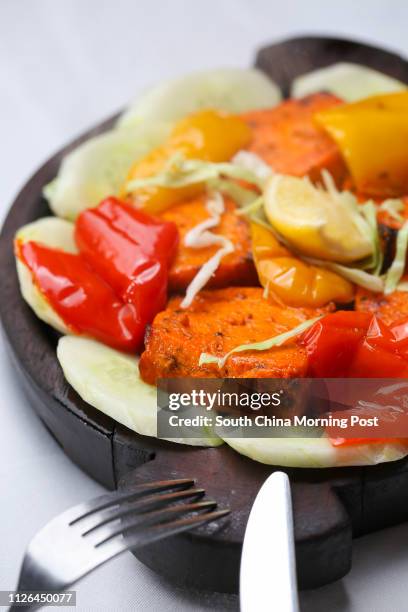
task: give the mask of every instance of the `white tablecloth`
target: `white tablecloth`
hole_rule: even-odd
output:
[[[1,0],[0,5],[0,178],[0,213],[3,217],[17,190],[41,162],[73,136],[115,111],[149,84],[191,70],[222,66],[245,66],[251,63],[256,48],[266,42],[301,32],[325,32],[354,36],[408,52],[407,32],[408,6],[405,0],[358,2],[354,0],[328,1],[208,0]],[[0,512],[0,589],[14,589],[20,561],[27,541],[53,515],[74,504],[98,494],[103,490],[68,460],[34,415],[20,389],[2,344],[0,348],[0,408],[2,434],[0,448],[1,507]],[[401,526],[357,540],[354,545],[352,572],[340,582],[301,596],[303,610],[313,612],[407,610],[408,526]],[[238,609],[237,599],[233,596],[191,593],[174,587],[137,562],[130,554],[126,554],[85,579],[77,588],[78,610],[116,610],[189,611]]]

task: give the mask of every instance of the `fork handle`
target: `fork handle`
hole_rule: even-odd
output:
[[[37,603],[29,603],[22,605],[17,604],[13,604],[8,608],[8,612],[13,612],[18,610],[19,612],[23,612],[37,610],[41,608],[43,604]]]
[[[57,581],[51,579],[49,575],[44,575],[43,571],[33,561],[28,551],[21,566],[18,582],[16,589],[17,592],[31,591],[36,592],[40,591],[47,592],[63,592],[67,587],[63,584]],[[30,611],[40,609],[44,605],[36,602],[32,602],[23,605],[13,604],[8,608],[9,611],[20,610],[20,612]]]

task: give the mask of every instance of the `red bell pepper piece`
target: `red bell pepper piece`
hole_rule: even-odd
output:
[[[331,444],[335,447],[354,445],[361,444],[377,443],[390,441],[390,439],[384,438],[330,438]],[[393,439],[394,442],[397,439]]]
[[[329,378],[334,377],[374,378],[408,378],[408,324],[402,323],[394,327],[388,327],[373,315],[369,313],[350,311],[338,311],[323,318],[314,324],[303,336],[300,340],[301,344],[305,346],[308,356],[308,374],[313,377]]]
[[[97,208],[85,210],[78,218],[75,228],[75,238],[81,255],[70,254],[33,243],[22,244],[17,252],[32,272],[35,282],[56,311],[67,324],[81,333],[86,333],[122,350],[136,350],[142,346],[145,327],[166,304],[168,268],[176,252],[178,241],[178,233],[175,224],[155,219],[114,198],[107,198]]]
[[[321,319],[302,335],[300,343],[305,346],[308,356],[308,375],[313,377],[330,378],[408,378],[408,321],[403,321],[392,327],[388,327],[373,315],[369,313],[349,311],[338,311]],[[380,398],[374,397],[374,405],[366,407],[367,415],[358,403],[355,407],[359,415],[371,417],[376,416],[387,421],[390,410],[381,404]],[[384,437],[373,438],[331,437],[330,441],[334,446],[385,441]],[[402,430],[406,430],[405,412],[401,411],[398,422]],[[347,409],[344,414],[335,412],[335,415],[345,416]]]
[[[140,248],[140,252],[148,257],[160,260],[170,265],[176,254],[179,240],[177,227],[174,223],[162,221],[143,212],[131,205],[113,197],[109,197],[101,202],[96,208],[87,209],[80,214],[76,222],[75,237],[80,250],[85,254],[100,254],[105,257],[102,246],[98,241],[106,235],[113,239],[110,249],[115,248],[115,236],[129,241]],[[121,247],[120,241],[118,243],[116,252],[110,251],[110,258],[113,264],[116,256]],[[139,256],[136,249],[135,254]]]
[[[328,315],[318,321],[301,336],[300,343],[305,346],[308,357],[308,375],[312,377],[328,378],[333,377],[349,377],[351,359],[367,330],[372,317],[369,313],[349,311],[339,311]]]
[[[75,227],[75,239],[80,251],[94,270],[104,278],[124,301],[135,304],[142,320],[147,323],[151,322],[155,314],[165,307],[167,295],[167,270],[176,252],[178,244],[178,232],[175,224],[158,220],[115,198],[106,198],[98,207],[83,211],[78,217]]]
[[[44,246],[34,242],[18,244],[18,253],[20,258],[32,272],[34,282],[52,307],[72,331],[89,335],[117,349],[129,351],[136,350],[143,342],[145,324],[140,320],[136,307],[132,304],[125,303],[117,297],[113,289],[91,270],[85,260],[80,256]]]
[[[165,307],[167,292],[167,266],[165,262],[146,255],[141,249],[140,245],[133,242],[124,235],[114,229],[100,217],[94,214],[91,225],[86,222],[89,218],[82,214],[78,219],[75,230],[75,238],[79,249],[82,255],[95,272],[101,276],[114,290],[123,301],[137,304],[138,309],[143,309],[144,313],[142,317],[146,323],[151,321],[155,314]]]

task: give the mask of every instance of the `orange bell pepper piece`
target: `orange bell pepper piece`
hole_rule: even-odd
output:
[[[238,116],[215,110],[202,110],[184,118],[176,124],[166,142],[133,165],[130,170],[125,184],[122,189],[121,196],[129,197],[141,208],[151,213],[159,213],[175,202],[196,196],[202,189],[202,184],[197,184],[178,188],[156,187],[148,187],[129,193],[126,184],[134,179],[146,178],[161,171],[167,160],[179,152],[185,159],[197,159],[215,162],[228,161],[239,150],[245,147],[251,139],[251,131],[247,124]]]
[[[271,231],[255,222],[251,222],[251,231],[253,255],[260,282],[266,289],[268,295],[274,295],[286,304],[298,307],[321,307],[332,301],[343,303],[349,302],[353,299],[354,289],[352,284],[335,273],[320,267],[308,264],[295,257],[292,253],[278,242]]]

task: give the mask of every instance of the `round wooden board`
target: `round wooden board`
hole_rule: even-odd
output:
[[[182,446],[138,435],[124,428],[83,401],[66,382],[55,355],[57,334],[36,318],[21,298],[15,268],[12,241],[18,227],[50,213],[42,194],[42,187],[55,176],[63,156],[84,140],[110,128],[115,121],[114,117],[82,136],[48,160],[24,187],[11,207],[0,236],[0,255],[2,263],[0,314],[11,357],[34,409],[70,458],[95,479],[109,488],[130,487],[135,483],[183,476],[196,478],[198,485],[206,489],[208,495],[232,510],[230,517],[137,551],[138,558],[157,571],[181,584],[220,591],[237,591],[239,566],[243,535],[252,502],[263,481],[274,468],[257,463],[239,455],[226,446],[211,449]],[[287,470],[291,479],[294,511],[298,580],[301,588],[315,587],[339,578],[349,570],[351,563],[351,538],[408,519],[408,460],[395,463],[368,468],[355,468],[331,470]],[[336,61],[351,61],[371,66],[408,83],[408,63],[394,54],[358,43],[327,38],[305,37],[282,42],[259,51],[256,64],[278,82],[287,93],[293,76]]]

